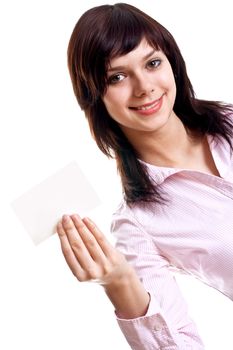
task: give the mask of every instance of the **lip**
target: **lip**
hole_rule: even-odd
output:
[[[158,102],[161,98],[162,96],[158,99],[145,104],[133,107],[131,107],[129,108],[135,109],[149,106],[153,104]]]
[[[155,113],[158,112],[162,105],[164,95],[163,95],[158,99],[153,101],[146,104],[141,105],[136,107],[130,107],[130,109],[131,109],[138,113],[142,115],[150,115]],[[147,108],[150,107],[151,105],[151,108]],[[145,108],[147,109],[144,109]]]

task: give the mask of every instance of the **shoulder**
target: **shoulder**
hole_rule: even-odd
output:
[[[148,202],[150,203],[141,202],[132,204],[128,204],[123,199],[115,211],[112,216],[111,227],[111,231],[114,236],[118,239],[123,236],[127,235],[132,237],[133,236],[141,235],[148,236],[149,227],[154,224],[153,223],[155,219],[158,215],[159,210],[157,207],[159,203]]]
[[[140,221],[140,220],[144,215],[149,216],[151,211],[155,212],[155,209],[156,203],[150,202],[138,202],[130,204],[128,204],[123,198],[122,200],[114,211],[112,216],[113,220],[116,219],[125,218],[129,218],[133,220]]]
[[[127,221],[134,222],[135,220],[135,212],[134,214],[135,209],[135,205],[130,206],[123,198],[112,215],[112,220],[111,229],[112,231],[116,231],[116,227],[123,224],[124,223],[129,222]]]

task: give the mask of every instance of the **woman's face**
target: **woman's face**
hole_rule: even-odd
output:
[[[162,51],[158,51],[149,45],[144,38],[137,48],[125,55],[114,58],[110,61],[107,73],[108,81],[107,89],[103,99],[106,108],[111,117],[118,123],[126,135],[137,136],[143,132],[148,132],[157,131],[169,121],[170,117],[174,115],[173,108],[176,95],[176,88],[175,81],[172,69],[168,60]]]

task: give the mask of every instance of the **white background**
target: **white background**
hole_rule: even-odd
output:
[[[88,8],[105,3],[98,1],[58,0],[22,1],[2,0],[0,4],[0,40],[1,46],[0,63],[0,146],[1,154],[0,189],[1,223],[0,248],[0,348],[6,350],[22,349],[27,350],[72,350],[76,349],[127,350],[129,347],[120,331],[114,318],[112,305],[108,302],[100,287],[90,284],[79,284],[66,266],[56,235],[36,248],[11,209],[10,203],[17,197],[73,160],[77,160],[103,201],[103,206],[92,216],[110,239],[109,228],[111,213],[117,204],[121,194],[119,179],[116,173],[114,161],[110,161],[101,154],[90,137],[86,121],[75,100],[68,74],[66,63],[66,49],[71,32],[80,15]],[[231,1],[144,0],[144,1],[127,1],[147,12],[169,29],[176,39],[186,61],[189,75],[198,97],[233,102],[232,83],[233,74],[232,25]],[[190,313],[195,320],[208,350],[233,349],[232,327],[233,321],[233,303],[222,295],[195,280],[180,276],[178,280],[190,307]]]

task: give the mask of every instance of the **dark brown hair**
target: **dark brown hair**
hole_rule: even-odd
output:
[[[193,88],[187,74],[184,60],[174,39],[168,30],[148,15],[131,5],[123,3],[113,5],[104,5],[92,8],[83,14],[78,21],[71,36],[68,47],[68,66],[75,95],[80,106],[87,117],[91,132],[100,150],[109,157],[115,157],[119,173],[121,177],[124,194],[127,202],[148,201],[163,202],[164,198],[159,187],[154,184],[147,172],[147,168],[139,161],[135,150],[126,138],[118,124],[109,115],[102,100],[107,87],[107,68],[111,59],[128,53],[137,47],[144,37],[152,47],[162,50],[167,57],[171,65],[175,79],[177,91],[174,107],[174,111],[188,129],[197,131],[203,134],[207,133],[215,136],[225,138],[231,145],[232,131],[231,121],[228,117],[233,111],[232,106],[221,102],[200,100],[196,98]]]

